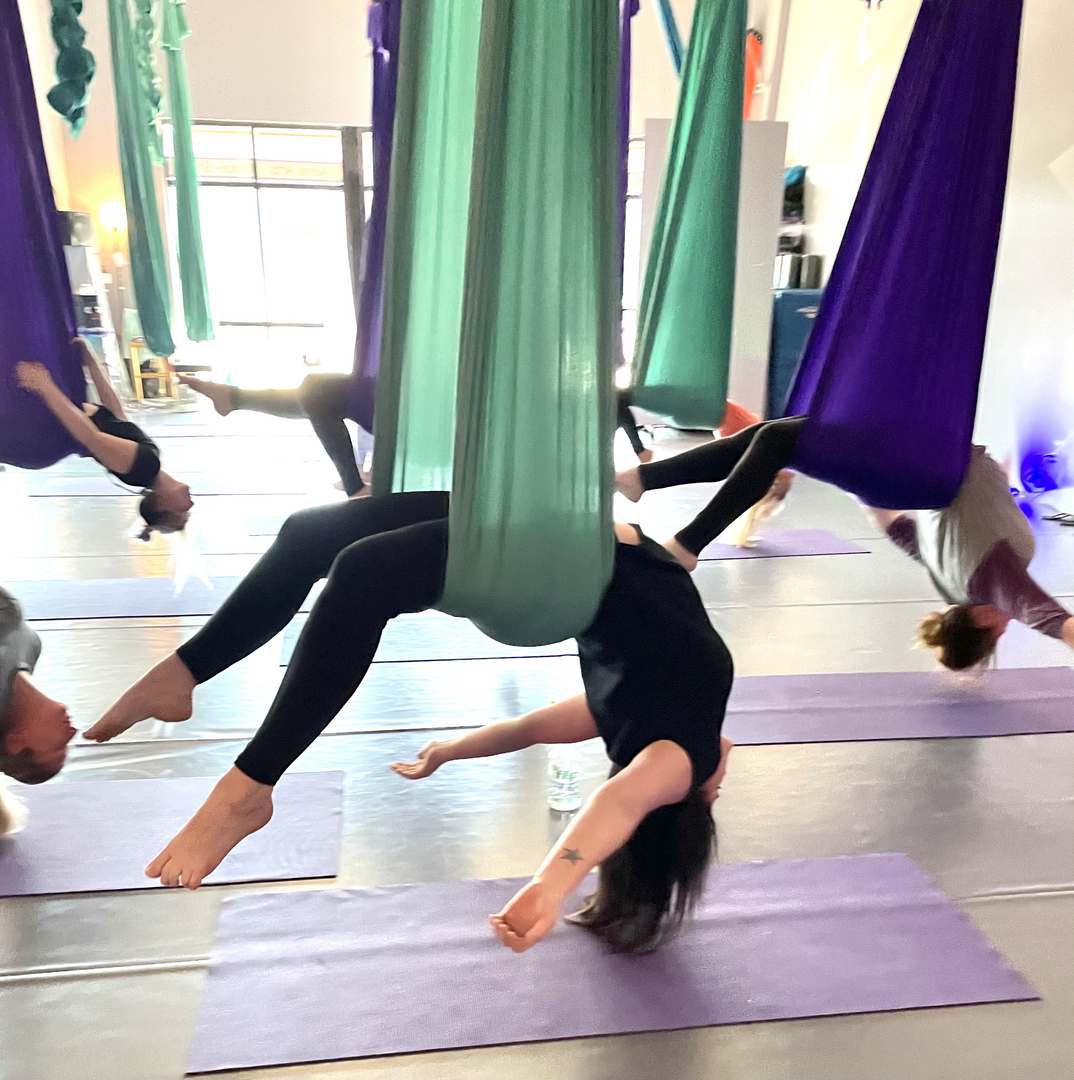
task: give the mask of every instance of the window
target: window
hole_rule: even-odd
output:
[[[250,386],[295,386],[309,370],[348,371],[352,363],[355,325],[347,247],[342,140],[339,128],[196,123],[192,132],[198,179],[202,235],[210,300],[217,331],[217,342],[198,347],[197,361],[213,363],[213,378]],[[167,188],[167,213],[174,282],[179,283],[176,261],[177,231],[171,127],[164,125]],[[362,131],[363,175],[371,185],[371,134]],[[174,288],[178,324],[181,328],[181,292]],[[365,188],[367,215],[372,196],[371,186]]]

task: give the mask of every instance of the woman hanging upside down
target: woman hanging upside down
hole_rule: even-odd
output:
[[[963,670],[987,663],[1012,618],[1074,648],[1074,618],[1030,577],[1027,569],[1036,549],[1032,530],[1013,498],[1005,471],[979,446],[973,446],[968,471],[956,499],[943,510],[892,511],[869,508],[869,512],[896,545],[925,566],[937,590],[951,607],[926,615],[919,627],[919,641],[932,649],[940,662],[951,670]]]
[[[720,747],[720,729],[733,675],[731,656],[711,625],[692,581],[675,559],[632,526],[619,526],[614,574],[593,624],[577,640],[586,696],[452,743],[457,754],[502,752],[538,741],[574,741],[600,734],[614,764],[611,777],[598,790],[530,883],[493,921],[506,945],[526,949],[548,931],[563,899],[596,864],[602,866],[600,887],[582,920],[616,948],[637,952],[652,947],[682,916],[698,893],[710,854],[712,829],[708,806],[720,782],[729,744]],[[150,864],[146,872],[166,885],[196,888],[238,842],[267,823],[272,813],[272,787],[350,698],[367,672],[388,620],[435,606],[443,590],[448,544],[447,493],[411,492],[302,510],[288,518],[272,546],[206,625],[189,641],[143,676],[86,735],[105,742],[145,718],[182,721],[191,715],[193,689],[266,643],[289,623],[317,579],[326,577],[273,703],[261,727],[196,815]]]
[[[218,415],[225,416],[236,410],[249,410],[279,417],[308,419],[314,431],[340,476],[340,485],[350,499],[369,495],[356,462],[354,448],[344,420],[351,417],[349,411],[352,378],[346,374],[316,373],[307,376],[297,389],[247,390],[227,384],[210,382],[182,375],[179,382],[211,400]]]
[[[77,338],[82,350],[83,363],[101,399],[101,406],[87,402],[78,407],[57,387],[47,369],[39,363],[23,362],[16,365],[16,377],[21,387],[37,394],[72,437],[85,447],[89,454],[123,483],[143,490],[139,510],[146,526],[142,539],[147,539],[154,528],[162,532],[180,531],[185,527],[193,504],[189,487],[162,471],[159,448],[145,432],[128,419],[121,403],[87,342]]]
[[[672,457],[618,472],[616,478],[617,489],[631,501],[638,501],[645,491],[688,484],[725,481],[707,507],[686,527],[664,545],[688,570],[693,570],[704,547],[745,512],[752,511],[749,529],[763,516],[769,516],[782,502],[790,488],[791,474],[785,469],[792,457],[805,417],[793,417],[762,422]]]

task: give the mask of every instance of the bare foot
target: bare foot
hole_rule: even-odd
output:
[[[405,778],[413,780],[427,777],[447,761],[451,760],[448,750],[451,740],[430,742],[419,752],[417,760],[412,763],[394,762],[389,766],[395,773]]]
[[[645,490],[641,478],[639,469],[636,467],[616,472],[615,482],[617,490],[632,502],[638,502]]]
[[[146,876],[160,879],[162,885],[170,887],[181,886],[195,890],[242,839],[267,825],[273,814],[272,788],[252,780],[233,766],[217,784],[204,803],[190,820],[145,870]]]
[[[210,399],[216,412],[222,416],[227,416],[234,408],[232,389],[231,385],[210,382],[186,375],[179,375],[178,378],[181,384]]]
[[[698,562],[698,557],[683,547],[683,545],[673,537],[663,544],[664,548],[675,557],[678,562],[686,569],[691,572],[696,569]]]
[[[190,718],[192,711],[192,695],[196,683],[189,670],[177,654],[173,653],[157,664],[123,694],[98,722],[85,732],[85,739],[98,742],[108,741],[142,720],[153,718],[169,722],[181,722]]]
[[[644,463],[649,463],[653,458],[653,450],[649,448],[642,449],[644,450],[639,451],[637,455],[639,462]]]

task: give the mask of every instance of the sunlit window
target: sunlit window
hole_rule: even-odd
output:
[[[217,342],[198,347],[197,360],[213,364],[213,377],[248,386],[295,386],[309,370],[348,371],[353,360],[354,312],[347,247],[342,139],[339,128],[222,124],[196,124],[191,131],[198,178],[202,235],[211,305],[217,330]],[[177,252],[177,224],[171,127],[166,124],[163,131],[168,183],[167,212],[178,326],[182,324]],[[372,143],[369,131],[362,132],[366,217],[372,201]]]

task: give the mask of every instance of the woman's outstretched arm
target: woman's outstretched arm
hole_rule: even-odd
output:
[[[646,747],[626,768],[600,785],[550,852],[532,879],[490,921],[501,942],[517,952],[525,951],[544,937],[557,921],[562,903],[592,869],[624,845],[641,822],[653,809],[683,800],[691,789],[692,765],[684,749],[669,740],[661,740]]]
[[[88,342],[80,337],[75,339],[81,351],[83,367],[88,373],[100,399],[102,405],[110,411],[119,419],[128,419],[123,406],[108,377]]]
[[[16,377],[21,387],[36,393],[71,436],[83,446],[106,469],[121,475],[131,471],[136,457],[139,444],[101,432],[83,410],[73,403],[54,382],[46,368],[38,363],[19,362],[16,366]]]
[[[420,779],[430,775],[448,761],[508,754],[539,743],[573,743],[596,737],[598,732],[583,694],[534,711],[519,718],[491,724],[453,739],[429,743],[412,763],[396,762],[391,765],[392,770],[407,779]]]

